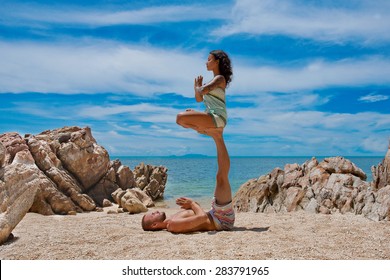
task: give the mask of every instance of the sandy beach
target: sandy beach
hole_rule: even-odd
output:
[[[188,234],[173,234],[166,231],[154,232],[144,232],[139,225],[143,214],[131,215],[127,213],[107,214],[109,209],[116,209],[115,205],[100,212],[83,213],[72,216],[44,216],[29,212],[13,231],[14,238],[0,247],[0,256],[2,260],[34,260],[38,259],[49,260],[122,260],[126,259],[143,260],[202,260],[215,259],[228,260],[237,259],[248,260],[265,259],[288,260],[292,259],[303,260],[390,260],[390,222],[373,222],[361,216],[335,213],[331,215],[311,214],[303,212],[266,214],[260,213],[237,213],[235,228],[229,232],[207,232]],[[166,211],[167,215],[175,213],[178,209],[171,207],[164,208],[158,207],[159,211]]]

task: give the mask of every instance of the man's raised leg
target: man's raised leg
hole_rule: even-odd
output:
[[[214,195],[216,200],[217,204],[224,205],[232,201],[232,197],[231,188],[228,177],[229,172],[230,168],[230,160],[226,146],[223,137],[223,129],[209,129],[206,133],[214,139],[216,145],[217,151],[218,169],[216,179],[216,186]]]

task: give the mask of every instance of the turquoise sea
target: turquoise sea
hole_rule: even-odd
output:
[[[135,166],[142,162],[153,165],[162,165],[168,168],[168,180],[165,191],[164,200],[167,204],[171,205],[176,198],[180,196],[185,196],[193,198],[199,201],[209,201],[213,195],[215,184],[215,177],[217,169],[217,157],[116,157],[111,159],[119,158],[123,165],[127,165],[133,170]],[[292,163],[302,164],[312,157],[231,157],[231,167],[229,177],[233,194],[233,196],[241,185],[250,179],[259,177],[270,172],[276,167],[283,168],[285,164]],[[372,177],[371,172],[371,166],[382,162],[383,157],[344,157],[350,160],[363,170],[367,175],[367,181],[371,181]],[[326,157],[316,157],[319,162]]]

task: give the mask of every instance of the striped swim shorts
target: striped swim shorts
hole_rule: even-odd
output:
[[[212,204],[212,209],[207,213],[210,215],[214,222],[216,229],[220,231],[221,230],[230,230],[233,228],[235,219],[235,215],[233,207],[231,202],[225,205],[218,205],[215,201],[215,199],[213,199]]]

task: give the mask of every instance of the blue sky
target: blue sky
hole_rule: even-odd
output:
[[[196,103],[193,97],[193,77],[202,74],[207,81],[213,77],[206,71],[205,62],[210,50],[223,49],[232,57],[234,76],[227,93],[229,123],[225,130],[225,138],[231,156],[372,156],[385,154],[390,136],[390,16],[390,0],[369,1],[251,0],[223,1],[103,1],[0,1],[0,122],[0,133],[11,131],[33,134],[67,125],[90,126],[97,141],[113,155],[151,156],[180,155],[192,153],[215,155],[215,148],[211,139],[180,127],[175,122],[177,113],[188,108],[204,110],[203,103]]]

